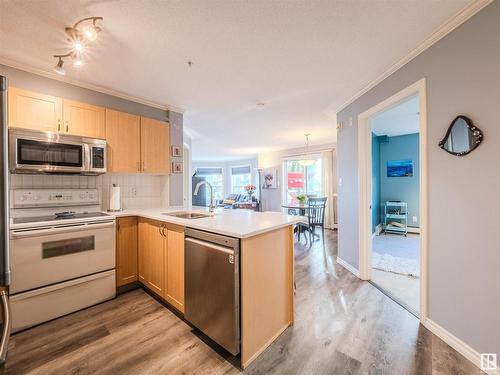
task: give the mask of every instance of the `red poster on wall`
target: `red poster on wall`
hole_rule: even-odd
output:
[[[300,172],[288,172],[287,177],[288,184],[288,188],[304,188],[304,173]]]

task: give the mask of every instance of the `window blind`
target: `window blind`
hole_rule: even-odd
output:
[[[197,175],[203,176],[210,175],[222,175],[223,173],[223,168],[221,167],[203,167],[201,168],[196,168]]]
[[[234,175],[250,174],[251,172],[251,166],[249,165],[245,166],[231,167],[231,174]]]

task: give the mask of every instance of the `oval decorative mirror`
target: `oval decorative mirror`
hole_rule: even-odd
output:
[[[449,153],[456,156],[465,156],[479,146],[483,139],[483,134],[480,129],[473,125],[472,121],[467,116],[460,115],[455,118],[449,127],[445,136],[439,143],[439,146]]]

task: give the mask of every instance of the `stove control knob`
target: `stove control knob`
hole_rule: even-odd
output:
[[[84,199],[85,197],[85,193],[80,193],[79,197],[80,195],[80,199]]]
[[[90,193],[89,196],[90,199],[94,199],[95,197],[94,193]]]
[[[35,195],[34,194],[33,199],[37,201],[38,200],[41,198],[37,195]]]

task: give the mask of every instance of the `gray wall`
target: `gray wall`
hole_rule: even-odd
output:
[[[429,242],[429,313],[431,319],[479,352],[500,352],[500,287],[499,276],[500,254],[500,233],[497,219],[500,206],[498,195],[500,180],[498,165],[500,158],[500,127],[499,122],[500,90],[500,2],[493,3],[365,94],[338,114],[339,121],[353,120],[353,126],[345,126],[338,136],[338,172],[343,184],[339,188],[339,256],[357,268],[359,263],[358,255],[358,219],[357,148],[358,144],[357,115],[424,77],[427,79],[428,144]],[[469,116],[484,133],[484,142],[478,149],[463,158],[451,156],[436,146],[444,135],[450,122],[460,113]]]
[[[174,112],[170,112],[106,94],[101,93],[59,81],[44,77],[0,64],[0,75],[6,76],[9,80],[10,85],[50,95],[57,96],[114,109],[159,120],[170,120],[170,136],[172,144],[183,146],[183,118],[182,114]],[[183,201],[183,174],[170,174],[169,191],[170,205],[182,205]],[[182,161],[181,157],[178,161]]]
[[[90,104],[101,106],[133,114],[145,116],[155,119],[164,121],[168,119],[168,115],[167,111],[145,105],[80,87],[27,72],[0,64],[0,75],[6,76],[9,80],[9,84],[13,86],[46,94],[84,102]]]
[[[170,111],[169,113],[170,129],[170,141],[172,145],[181,146],[179,147],[183,148],[183,116],[182,114]],[[183,174],[177,173],[179,174],[173,173],[170,176],[170,188],[169,193],[170,205],[183,205],[183,185],[184,181]],[[173,158],[172,156],[172,161],[182,162],[184,158]],[[189,172],[184,169],[184,174]]]

